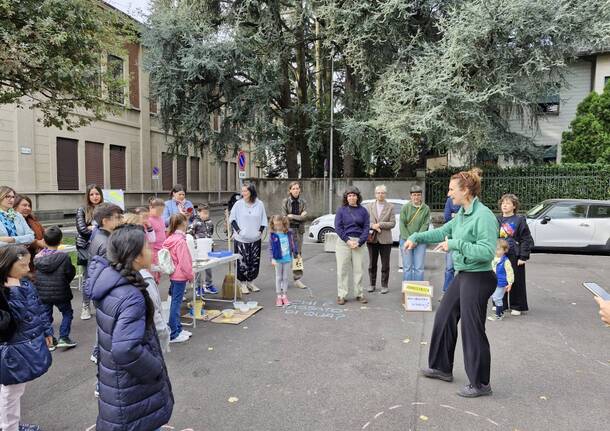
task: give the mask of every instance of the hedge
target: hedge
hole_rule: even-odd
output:
[[[526,211],[545,199],[559,198],[610,200],[610,164],[563,164],[502,168],[491,166],[481,168],[483,172],[482,181],[482,201],[496,212],[498,200],[504,193],[513,193],[518,196],[521,202],[521,211]],[[446,169],[431,171],[426,174],[426,202],[434,210],[443,210],[446,201],[448,185],[451,175],[469,168],[450,168]]]

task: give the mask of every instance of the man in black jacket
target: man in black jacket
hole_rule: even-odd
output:
[[[69,336],[73,317],[73,312],[71,301],[73,297],[70,285],[76,274],[76,270],[68,254],[58,249],[62,239],[63,235],[59,227],[53,226],[46,230],[43,237],[46,247],[35,256],[34,263],[36,269],[35,284],[40,299],[52,325],[53,322],[53,306],[57,307],[62,315],[59,333],[60,337],[58,342],[53,336],[53,344],[49,349],[54,351],[56,347],[65,348],[75,347],[77,343],[71,340]]]

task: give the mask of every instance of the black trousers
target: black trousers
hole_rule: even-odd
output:
[[[471,384],[477,387],[483,384],[489,384],[491,359],[489,342],[485,332],[486,310],[489,299],[496,287],[497,278],[492,270],[485,272],[461,272],[457,274],[444,296],[436,313],[429,354],[429,367],[448,373],[452,373],[454,362],[454,354],[458,335],[457,328],[458,322],[461,318],[461,335],[466,374]]]
[[[369,255],[369,270],[370,286],[376,286],[377,272],[377,265],[379,256],[381,256],[381,287],[388,287],[390,268],[390,260],[392,244],[367,243]]]
[[[526,271],[525,266],[518,266],[517,264],[518,258],[513,255],[508,255],[509,259],[513,268],[515,279],[510,294],[510,305],[512,310],[525,311],[529,311],[528,305],[526,287]],[[508,307],[508,293],[504,295],[503,303],[506,310]]]
[[[237,262],[237,280],[244,282],[252,282],[258,277],[260,265],[261,249],[261,240],[251,243],[245,243],[238,241],[234,241],[234,252],[241,255],[242,259]]]

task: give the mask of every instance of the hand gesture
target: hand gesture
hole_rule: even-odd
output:
[[[414,249],[417,247],[417,243],[414,242],[410,240],[406,240],[404,244],[404,250],[407,250]]]
[[[610,326],[610,301],[608,301],[604,300],[599,297],[595,296],[594,298],[597,303],[598,303],[600,308],[599,313],[603,322]]]
[[[506,291],[507,293],[511,291],[512,287],[512,284],[508,284],[506,287]]]
[[[440,243],[435,247],[434,251],[442,251],[447,252],[449,251],[448,244],[448,237],[445,237],[445,241],[444,241]]]
[[[49,336],[45,337],[46,344],[49,349],[53,344],[53,338],[52,336]]]
[[[520,266],[524,266],[526,263],[526,261],[519,259],[518,258],[517,265]]]

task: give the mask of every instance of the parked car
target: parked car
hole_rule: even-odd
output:
[[[534,242],[534,249],[539,250],[596,251],[610,252],[610,201],[566,199],[552,199],[544,201],[533,208],[527,214],[527,220]]]
[[[309,238],[316,240],[318,242],[324,242],[324,236],[329,232],[335,233],[334,224],[335,214],[328,214],[315,219],[309,227]],[[399,220],[400,212],[404,204],[408,203],[410,200],[396,199],[387,199],[390,203],[394,204],[394,212],[396,220],[396,224],[392,231],[392,237],[394,242],[398,242],[400,234],[399,225]],[[362,201],[362,205],[366,205],[371,203],[375,200],[370,199]]]

